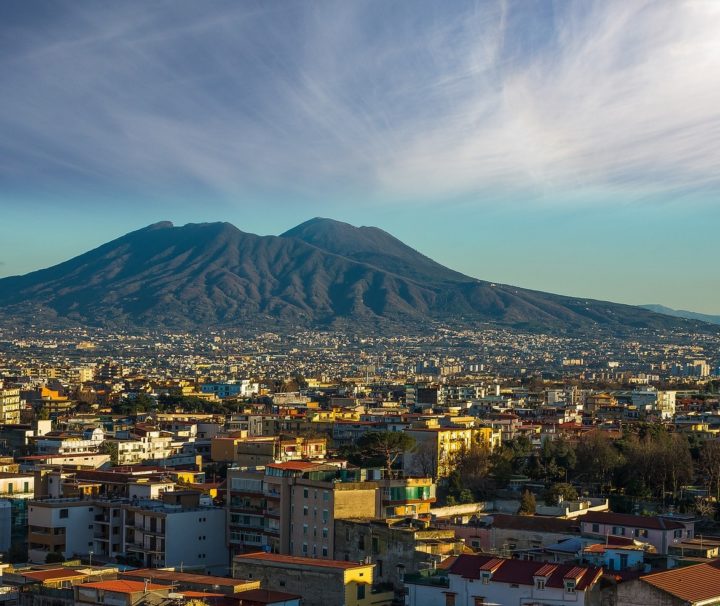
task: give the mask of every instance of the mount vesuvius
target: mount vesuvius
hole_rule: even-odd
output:
[[[656,313],[638,307],[544,293],[471,278],[440,265],[378,228],[355,226],[317,217],[278,236],[260,236],[244,232],[228,223],[189,224],[178,228],[166,221],[135,231],[58,265],[21,276],[0,279],[0,315],[20,321],[62,321],[102,326],[187,328],[295,325],[325,327],[340,325],[362,327],[395,325],[419,328],[434,321],[471,325],[487,322],[535,330],[570,332],[601,328],[616,330],[639,328],[691,328],[705,325]]]

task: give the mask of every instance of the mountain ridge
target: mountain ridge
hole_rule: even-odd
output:
[[[720,325],[720,315],[708,314],[686,310],[681,310],[675,309],[659,304],[647,304],[638,306],[657,313],[676,317],[700,321],[712,324],[716,324]]]
[[[180,227],[163,221],[141,228],[61,263],[28,274],[0,279],[0,312],[7,317],[71,322],[91,325],[189,327],[286,324],[291,326],[328,327],[340,325],[365,328],[426,326],[436,321],[468,326],[490,323],[542,331],[625,330],[640,328],[703,328],[696,322],[666,316],[632,306],[552,294],[476,279],[442,266],[379,228],[354,226],[330,219],[314,218],[278,236],[262,236],[242,231],[230,223],[191,223]]]

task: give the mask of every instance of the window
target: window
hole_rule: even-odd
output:
[[[308,498],[309,494],[309,492],[307,488],[303,489],[303,496],[306,500]]]
[[[486,584],[485,585],[489,584],[491,576],[491,573],[488,571],[482,571],[481,576],[482,584]]]
[[[484,606],[485,604],[485,598],[476,596],[472,599],[474,600],[474,606]]]
[[[365,597],[366,586],[363,584],[358,584],[357,587],[357,599],[362,601]]]
[[[59,513],[59,517],[62,518],[68,518],[69,516],[69,510],[67,509],[61,509]]]
[[[323,528],[322,531],[322,537],[324,538],[328,538],[328,528]]]
[[[535,580],[535,588],[539,590],[544,590],[545,588],[545,579],[539,578]]]
[[[445,593],[445,606],[456,606],[456,594],[452,593]]]
[[[303,508],[303,516],[307,517],[308,513],[308,508],[309,507],[305,506]]]
[[[590,530],[594,533],[599,533],[599,524],[595,523],[596,524],[592,524],[592,530]]]
[[[327,557],[328,555],[328,548],[327,546],[323,546],[322,549],[322,553],[323,557]]]
[[[674,538],[678,539],[682,538],[683,531],[680,529],[674,531]]]
[[[575,593],[575,580],[573,579],[569,579],[565,581],[565,591],[568,593]]]

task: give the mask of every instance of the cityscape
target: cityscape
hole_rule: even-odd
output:
[[[0,606],[720,606],[720,286],[716,269],[720,155],[720,12],[715,2],[457,2],[157,2],[95,3],[10,0],[0,5],[0,245]]]

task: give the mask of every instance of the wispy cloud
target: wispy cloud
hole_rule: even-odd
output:
[[[684,195],[720,189],[720,4],[708,1],[537,3],[524,1],[513,3],[377,2],[361,3],[115,3],[55,5],[28,17],[12,2],[0,6],[4,42],[0,47],[0,156],[0,183],[20,187],[120,187],[143,191],[197,187],[225,197],[275,188],[308,195],[330,196],[343,191],[361,192],[378,199],[441,199],[501,191],[522,192],[531,199],[614,197],[637,200],[660,194]]]

